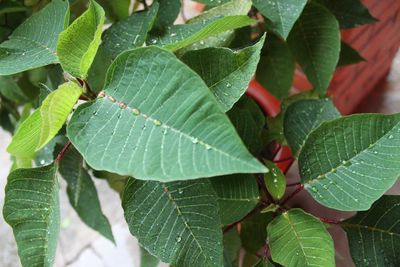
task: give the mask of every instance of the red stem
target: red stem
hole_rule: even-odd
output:
[[[295,191],[294,191],[287,197],[281,202],[280,206],[283,206],[296,195],[304,189],[304,185],[303,184],[299,184],[296,189]]]
[[[320,221],[325,223],[332,224],[340,224],[341,222],[339,220],[331,219],[332,218],[319,217]]]
[[[286,185],[287,187],[296,186],[300,185],[302,183],[298,182],[294,182],[296,183],[291,183]]]
[[[58,154],[55,160],[57,163],[60,162],[60,161],[68,149],[71,145],[71,143],[72,142],[68,141],[61,150]]]

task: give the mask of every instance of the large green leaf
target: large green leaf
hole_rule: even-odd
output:
[[[284,121],[284,131],[285,137],[294,155],[297,156],[304,144],[309,134],[322,123],[329,120],[334,119],[340,116],[340,114],[334,105],[331,99],[327,98],[325,99],[308,99],[297,101],[290,105],[285,112]]]
[[[109,224],[108,220],[102,212],[99,200],[95,186],[89,174],[83,167],[83,157],[73,148],[69,148],[67,152],[64,155],[60,163],[59,171],[61,175],[66,181],[68,185],[67,192],[70,203],[84,223],[98,232],[114,243],[114,240],[110,224]]]
[[[163,29],[173,24],[178,16],[181,9],[181,0],[157,0],[157,3],[158,1],[160,7],[158,11],[157,18],[155,22],[155,28],[159,29]]]
[[[142,247],[140,247],[140,267],[157,267],[159,263],[160,262],[158,258],[150,254],[147,250]]]
[[[317,201],[326,206],[340,210],[366,210],[370,208],[371,204],[383,195],[395,182],[400,174],[400,115],[361,114],[344,117],[323,123],[309,135],[299,155],[299,163],[301,180],[307,190]]]
[[[361,25],[371,23],[379,21],[371,15],[366,7],[358,0],[315,0],[328,8],[336,17],[339,22],[341,28],[352,28]]]
[[[240,235],[243,246],[246,251],[252,253],[257,253],[259,249],[265,245],[266,243],[267,234],[265,230],[268,224],[272,219],[271,213],[259,213],[245,220],[241,224],[241,230]]]
[[[285,39],[287,38],[293,26],[305,7],[307,0],[295,0],[297,1],[289,0],[253,0],[254,6],[267,18],[266,25],[269,29]]]
[[[18,252],[22,265],[28,267],[41,266],[51,267],[54,261],[60,224],[59,198],[58,194],[59,189],[56,175],[57,169],[53,164],[48,166],[31,169],[18,169],[14,171],[9,175],[5,192],[5,201],[3,209],[4,220],[12,227],[18,248]]]
[[[288,38],[288,44],[295,57],[312,84],[315,90],[324,95],[332,78],[335,69],[338,62],[340,51],[340,34],[338,22],[334,16],[325,8],[318,4],[312,2],[307,4]]]
[[[147,10],[133,13],[132,15],[127,18],[123,20],[113,24],[110,28],[105,31],[103,35],[103,41],[101,47],[109,56],[112,59],[116,58],[118,54],[126,50],[142,46],[145,41],[147,36],[147,32],[151,30],[159,7],[158,3],[155,3]]]
[[[82,92],[82,88],[73,82],[68,82],[63,84],[56,90],[49,94],[43,102],[41,107],[34,112],[21,125],[13,137],[11,144],[8,146],[7,150],[10,154],[18,156],[24,156],[31,155],[48,143],[57,133],[60,130],[67,119],[75,104]]]
[[[104,9],[93,0],[90,0],[89,8],[64,31],[60,34],[57,46],[57,52],[61,65],[65,71],[76,77],[85,78],[94,59],[98,48],[101,42],[101,34],[102,34],[105,17]]]
[[[256,76],[257,81],[261,83],[272,94],[280,99],[287,97],[292,84],[295,67],[295,61],[293,56],[286,43],[274,35],[272,34],[267,35],[265,44],[261,54],[260,62],[257,69]]]
[[[69,19],[68,6],[68,1],[54,0],[40,11],[29,18],[23,23],[9,36],[9,40],[3,42],[0,46],[0,75],[8,75],[59,62],[55,51],[59,33],[64,30],[65,26]]]
[[[322,222],[310,215],[299,209],[292,209],[275,218],[267,227],[268,240],[270,247],[272,259],[276,262],[287,267],[308,266],[325,266],[323,267],[335,266],[335,262],[333,240]]]
[[[369,211],[361,212],[354,217],[341,223],[341,225],[347,233],[351,254],[356,266],[375,266],[379,267],[390,266],[400,266],[400,259],[398,255],[400,244],[400,226],[399,222],[400,206],[400,196],[384,196],[374,204]]]
[[[125,216],[131,233],[138,238],[140,244],[163,261],[178,267],[183,266],[216,266],[221,267],[223,260],[222,233],[219,220],[217,199],[210,183],[207,179],[166,183],[162,183],[151,181],[142,181],[130,179],[123,194],[122,204],[125,212]]]
[[[260,194],[258,188],[254,175],[248,174],[238,174],[236,175],[232,175],[221,177],[216,177],[211,179],[211,182],[216,193],[220,210],[221,223],[225,225],[233,223],[241,219],[253,209],[254,209],[258,202]]]
[[[255,73],[260,56],[260,52],[264,42],[265,36],[254,45],[238,51],[233,51],[227,48],[208,48],[194,51],[190,51],[183,56],[182,60],[197,73],[201,76],[225,111],[229,110],[239,99],[245,92],[251,79]]]
[[[226,116],[203,81],[191,70],[168,51],[155,47],[133,49],[122,54],[114,61],[108,72],[107,81],[103,97],[79,106],[69,123],[67,131],[72,142],[93,168],[132,176],[138,179],[146,179],[164,181],[200,178],[235,173],[265,172],[266,168],[249,154]]]
[[[156,45],[162,46],[172,51],[175,51],[203,40],[227,31],[239,28],[253,24],[255,21],[246,16],[228,16],[224,17],[211,19],[196,23],[178,25],[174,25],[166,29],[162,35],[156,35],[149,38],[148,43]]]

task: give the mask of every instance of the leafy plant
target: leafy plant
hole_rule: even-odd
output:
[[[203,0],[199,2],[209,5],[206,11],[182,24],[173,24],[183,7],[180,0],[157,0],[150,6],[144,1],[134,3],[133,13],[128,12],[130,1],[51,1],[2,1],[0,59],[0,125],[14,136],[7,149],[14,162],[5,191],[4,218],[13,229],[22,266],[52,266],[60,227],[58,174],[67,181],[67,192],[71,205],[86,224],[114,243],[111,227],[101,209],[93,177],[104,179],[119,193],[129,229],[142,246],[142,266],[155,266],[159,260],[177,266],[335,266],[335,252],[333,240],[327,229],[332,224],[341,225],[348,235],[351,253],[357,266],[400,266],[400,258],[395,255],[400,241],[399,196],[382,196],[396,181],[400,173],[400,115],[361,114],[342,117],[326,93],[336,67],[362,61],[362,57],[340,38],[340,29],[376,21],[359,1],[317,0],[313,1]],[[360,211],[354,217],[341,221],[312,216],[312,210],[304,210],[286,205],[294,195],[304,189],[321,205],[341,211]],[[253,75],[283,102],[281,113],[275,118],[266,118],[257,104],[244,94]],[[301,182],[289,185],[284,174],[275,163],[276,145],[289,145],[298,164]],[[288,96],[297,62],[314,87],[312,92]],[[245,251],[245,257],[238,257],[241,249]]]

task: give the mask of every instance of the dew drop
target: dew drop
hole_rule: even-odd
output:
[[[150,43],[155,44],[157,43],[157,39],[152,39],[151,38]]]
[[[180,189],[179,187],[178,192],[180,194],[184,193],[183,192],[183,189]]]
[[[373,151],[374,154],[378,154],[378,151]]]
[[[177,243],[181,242],[182,239],[181,236],[177,236],[176,238],[176,242],[179,242]]]
[[[333,173],[337,173],[337,169],[334,168],[330,171]]]
[[[232,86],[232,84],[228,82],[226,85],[227,88],[231,88]]]
[[[42,165],[46,164],[45,163],[45,160],[41,160],[40,163]]]
[[[200,141],[196,138],[193,138],[192,141],[193,144],[196,144]]]
[[[174,37],[178,34],[176,33],[172,33],[171,32],[170,37]]]
[[[393,139],[395,137],[393,135],[389,135],[388,138],[389,139]]]
[[[200,45],[205,45],[205,43],[202,39],[200,42]]]
[[[211,148],[211,146],[207,144],[205,146],[207,150],[210,150]]]
[[[133,114],[137,116],[140,115],[140,111],[137,109],[133,108],[132,111]]]
[[[316,187],[312,186],[311,189],[313,192],[317,193],[318,191],[318,189]]]
[[[25,56],[26,53],[24,52],[23,51],[22,56]]]
[[[153,121],[156,126],[161,126],[162,122],[161,124],[161,121],[157,120],[155,120]]]

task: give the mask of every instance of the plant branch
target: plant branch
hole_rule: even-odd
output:
[[[294,191],[280,203],[280,206],[283,206],[296,195],[304,189],[304,185],[303,184],[299,184],[298,186],[297,184],[297,187],[295,191]]]
[[[71,145],[71,143],[72,142],[68,141],[61,150],[58,154],[55,160],[57,164],[58,163],[59,163],[62,158],[68,149]]]
[[[341,221],[334,219],[322,217],[318,217],[321,222],[331,224],[340,224],[341,222]]]

